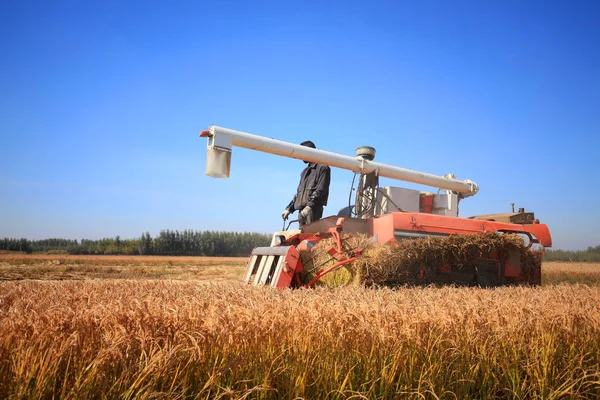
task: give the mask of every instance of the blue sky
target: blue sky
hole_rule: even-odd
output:
[[[358,145],[375,146],[378,161],[440,175],[450,172],[480,184],[480,194],[461,202],[461,216],[509,211],[512,202],[531,211],[552,230],[555,248],[578,249],[600,244],[600,184],[600,27],[600,2],[570,1],[250,2],[6,1],[0,3],[0,237],[65,238],[137,237],[146,230],[156,235],[161,229],[231,230],[269,232],[281,229],[280,214],[294,192],[303,165],[300,161],[234,148],[231,179],[219,180],[204,175],[206,141],[196,135],[213,124],[297,143],[310,138],[322,149],[352,155]],[[333,169],[330,202],[324,214],[333,214],[346,204],[352,172]],[[382,184],[427,189],[421,186],[386,180]]]

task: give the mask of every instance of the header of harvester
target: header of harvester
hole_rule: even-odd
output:
[[[478,191],[478,184],[469,180],[456,180],[450,173],[446,176],[440,176],[389,165],[372,161],[368,146],[363,146],[361,154],[353,157],[291,143],[212,125],[208,130],[200,132],[200,137],[208,137],[206,171],[207,175],[218,178],[228,178],[230,174],[232,147],[236,146],[282,156],[326,165],[362,173],[370,173],[374,171],[380,176],[405,181],[426,185],[452,191],[461,194],[463,198],[475,195]],[[374,158],[374,148],[371,154]]]

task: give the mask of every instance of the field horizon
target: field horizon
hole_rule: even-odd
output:
[[[44,254],[40,253],[28,254],[17,252],[0,252],[0,280],[14,280],[31,279],[54,280],[107,279],[165,279],[236,282],[243,278],[247,257],[170,256],[140,255],[90,255]],[[544,261],[542,267],[542,285],[566,283],[578,283],[590,285],[600,285],[600,263],[587,262]]]

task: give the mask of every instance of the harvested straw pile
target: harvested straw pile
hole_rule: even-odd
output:
[[[323,277],[319,282],[328,286],[352,285],[383,286],[447,284],[472,285],[478,283],[484,286],[497,284],[498,267],[496,262],[490,259],[492,253],[503,254],[518,253],[528,282],[539,284],[541,280],[541,253],[528,250],[524,245],[524,240],[517,235],[486,233],[474,235],[454,235],[446,237],[429,237],[403,241],[395,245],[382,245],[363,235],[343,237],[343,245],[345,252],[359,247],[363,249],[362,255],[358,260],[345,265]],[[332,266],[335,262],[326,251],[333,243],[332,239],[320,241],[310,252],[301,252],[304,269],[302,280],[307,282],[314,277],[318,270]],[[449,268],[451,273],[441,272]]]

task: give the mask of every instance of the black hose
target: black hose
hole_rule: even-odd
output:
[[[348,206],[350,214],[350,217],[352,217],[352,207],[351,203],[352,193],[354,189],[355,178],[356,178],[357,173],[354,173],[348,198]],[[355,215],[356,217],[356,214]]]

